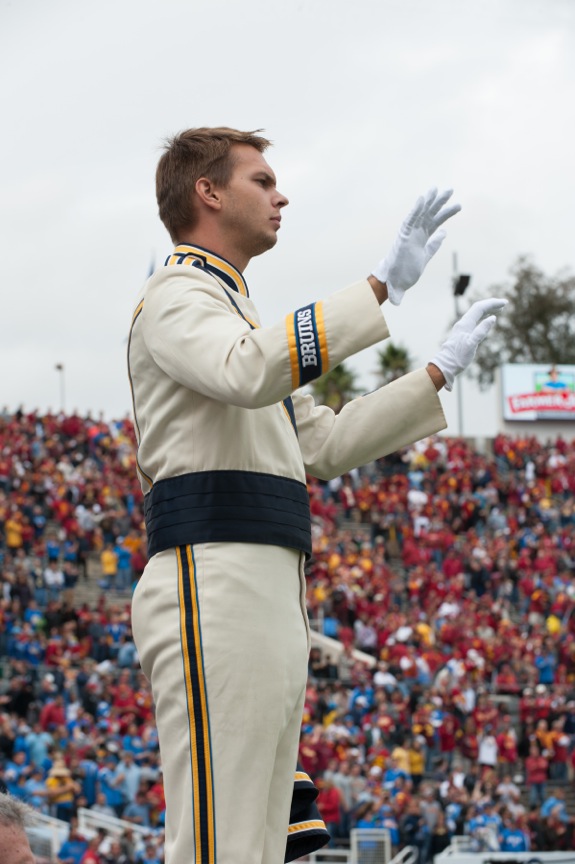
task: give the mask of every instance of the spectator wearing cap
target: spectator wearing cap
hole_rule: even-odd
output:
[[[484,806],[477,803],[470,808],[468,815],[469,817],[465,829],[465,833],[471,837],[473,851],[497,851],[499,848],[499,841],[497,835],[493,830],[493,826],[487,823],[486,815]]]
[[[407,779],[407,772],[401,768],[399,766],[395,757],[391,755],[387,758],[385,769],[382,780],[383,786],[393,795],[394,790],[396,785],[396,781],[400,778]]]
[[[363,679],[353,690],[350,696],[348,708],[351,715],[356,723],[361,723],[362,718],[372,710],[374,706],[374,691],[372,686],[368,683],[367,679]]]
[[[80,786],[73,778],[70,771],[62,760],[57,760],[53,765],[48,774],[46,785],[51,814],[56,818],[66,822],[70,822],[75,811],[75,797],[80,791]]]

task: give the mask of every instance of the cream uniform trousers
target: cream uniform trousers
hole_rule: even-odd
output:
[[[295,550],[259,544],[207,543],[160,552],[151,558],[134,593],[132,620],[134,636],[143,670],[151,682],[155,700],[167,807],[166,862],[174,864],[283,864],[306,682],[309,641],[302,554]]]

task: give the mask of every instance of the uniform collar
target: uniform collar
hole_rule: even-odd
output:
[[[242,275],[230,262],[202,247],[186,243],[176,245],[173,253],[166,259],[165,265],[189,265],[201,267],[216,276],[230,288],[243,296],[249,297],[247,285]]]

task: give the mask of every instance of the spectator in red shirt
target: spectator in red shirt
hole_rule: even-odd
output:
[[[529,800],[530,806],[541,805],[546,797],[546,786],[548,778],[549,760],[543,756],[537,743],[532,741],[530,748],[529,756],[525,759],[526,783],[529,789]]]
[[[317,805],[324,821],[327,829],[331,836],[330,846],[335,845],[334,841],[339,837],[343,803],[341,791],[335,786],[331,778],[324,776],[322,780],[317,781],[320,790],[317,800]]]
[[[66,722],[66,714],[63,696],[59,694],[52,699],[46,702],[40,713],[40,724],[44,732],[49,732],[60,726],[65,726]]]
[[[518,759],[517,740],[517,735],[511,724],[511,716],[505,715],[502,720],[501,726],[496,738],[498,749],[498,764],[500,767],[500,777],[504,773],[509,770],[509,767],[515,765]]]
[[[102,859],[98,851],[101,840],[100,836],[96,835],[89,840],[87,849],[83,854],[80,860],[80,864],[102,864]]]

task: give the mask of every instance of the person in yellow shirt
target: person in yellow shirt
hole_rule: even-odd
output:
[[[392,758],[395,760],[396,766],[399,770],[404,772],[406,775],[410,774],[410,765],[409,752],[405,747],[402,740],[393,750],[391,754]]]
[[[5,529],[6,545],[11,553],[13,554],[23,546],[23,530],[22,517],[19,511],[15,509],[5,522]]]
[[[537,723],[535,731],[535,736],[539,744],[542,751],[546,751],[546,753],[549,757],[553,751],[554,733],[549,728],[548,721],[542,718]]]
[[[546,629],[549,634],[553,636],[561,632],[562,626],[561,619],[556,615],[552,612],[546,620]]]
[[[118,556],[111,544],[107,543],[104,547],[100,555],[100,560],[103,579],[103,583],[102,587],[111,588],[115,589],[117,580]]]
[[[417,790],[423,778],[425,767],[425,751],[422,740],[420,736],[415,736],[412,741],[408,751],[408,772],[412,780],[414,792]]]
[[[424,646],[427,647],[431,647],[434,643],[434,636],[433,631],[430,625],[425,621],[420,621],[416,624],[415,629],[417,633],[420,637]]]
[[[53,766],[50,770],[46,782],[46,787],[51,813],[58,819],[69,822],[73,814],[75,796],[81,791],[81,787],[73,778],[70,771],[62,761],[55,761]]]

